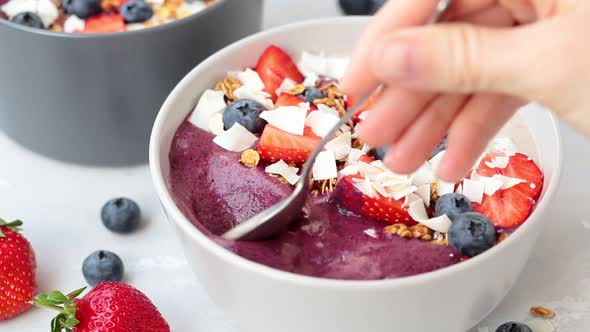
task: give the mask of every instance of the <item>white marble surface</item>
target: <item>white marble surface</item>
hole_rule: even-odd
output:
[[[152,187],[147,166],[113,169],[80,167],[49,160],[25,150],[0,133],[0,149],[2,156],[0,163],[0,216],[7,218],[21,218],[26,222],[25,233],[35,248],[38,259],[40,290],[62,289],[67,290],[76,288],[84,283],[80,270],[81,263],[87,254],[97,249],[109,249],[121,255],[127,266],[126,280],[146,292],[160,309],[175,331],[238,332],[210,301],[189,270],[172,230],[166,222]],[[546,305],[557,310],[558,315],[554,322],[559,331],[568,332],[586,331],[590,323],[590,205],[587,200],[590,178],[587,174],[590,163],[590,142],[568,128],[564,128],[565,162],[564,174],[560,189],[546,217],[550,219],[536,250],[517,286],[501,305],[483,324],[492,330],[503,321],[528,319],[528,308],[532,305]],[[113,235],[101,226],[99,219],[99,209],[107,199],[120,195],[132,197],[141,205],[145,220],[145,227],[138,233],[128,236]],[[334,0],[268,0],[265,14],[267,27],[304,18],[339,15]],[[40,310],[32,310],[14,319],[0,324],[0,331],[48,332],[51,313]]]

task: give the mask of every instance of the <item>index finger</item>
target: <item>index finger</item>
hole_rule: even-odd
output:
[[[342,90],[351,95],[360,96],[367,94],[371,91],[380,83],[375,76],[369,69],[371,67],[368,62],[371,57],[370,55],[375,44],[390,32],[398,29],[425,24],[433,14],[439,1],[437,0],[397,0],[387,2],[385,6],[376,14],[358,42],[349,67],[346,74],[341,82],[341,86]],[[454,17],[465,14],[485,8],[493,4],[496,0],[471,0],[467,1],[455,1],[450,13]]]

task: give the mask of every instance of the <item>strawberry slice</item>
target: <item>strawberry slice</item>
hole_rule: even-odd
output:
[[[491,196],[485,195],[481,204],[473,203],[475,209],[492,220],[497,227],[505,228],[509,228],[517,226],[523,223],[532,212],[534,206],[541,193],[544,179],[543,173],[535,163],[525,155],[520,153],[510,157],[507,167],[503,169],[499,168],[491,168],[486,165],[486,162],[490,162],[497,156],[503,156],[503,154],[497,153],[489,153],[482,160],[477,169],[477,173],[483,176],[491,177],[496,174],[500,174],[506,176],[521,179],[527,181],[507,189],[499,190]]]
[[[304,163],[321,140],[319,136],[315,135],[309,127],[305,128],[304,135],[295,135],[281,130],[274,126],[267,124],[261,136],[257,149],[262,159],[271,162],[275,162],[282,160],[288,163],[299,164]]]
[[[297,106],[302,103],[306,103],[308,102],[304,99],[287,93],[281,93],[278,97],[275,103],[275,107],[288,106]],[[316,105],[310,105],[310,109],[308,110],[308,114],[317,109]]]
[[[334,191],[334,197],[340,202],[349,210],[355,213],[368,217],[394,224],[397,223],[403,223],[409,226],[417,224],[409,215],[406,207],[403,206],[404,200],[396,200],[392,198],[387,198],[382,196],[377,193],[375,197],[369,197],[356,188],[353,182],[352,178],[362,178],[358,174],[356,175],[342,177],[338,182]]]
[[[80,33],[110,33],[121,32],[126,31],[126,26],[124,20],[122,16],[118,14],[98,14],[100,15],[93,16],[85,20],[85,29]]]
[[[301,103],[306,103],[306,100],[304,99],[288,93],[281,93],[276,100],[275,105],[275,107],[288,106],[297,106]]]
[[[275,45],[270,45],[264,52],[259,59],[255,69],[264,83],[265,87],[265,91],[271,94],[273,101],[275,101],[277,97],[275,92],[286,78],[290,78],[297,83],[303,82],[304,77],[290,56],[283,50]]]
[[[375,159],[373,156],[365,155],[361,155],[358,160],[359,162],[370,163],[376,160]]]
[[[380,97],[383,91],[382,86],[379,86],[359,108],[353,118],[354,122],[360,122],[359,115],[366,111],[370,110],[375,105],[377,101]],[[352,107],[358,100],[358,97],[352,95],[348,95],[347,98],[346,105],[347,109]]]

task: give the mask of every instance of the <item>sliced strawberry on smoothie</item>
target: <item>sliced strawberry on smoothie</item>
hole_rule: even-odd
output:
[[[516,227],[524,222],[532,212],[534,206],[541,193],[542,189],[544,176],[542,172],[532,159],[528,158],[525,154],[518,153],[510,157],[508,164],[505,168],[492,168],[487,165],[496,157],[502,157],[505,155],[498,153],[489,153],[482,160],[477,169],[477,173],[482,176],[491,177],[497,174],[527,181],[518,184],[510,188],[496,191],[492,196],[485,195],[481,204],[473,203],[475,210],[487,216],[497,227],[506,228]]]
[[[315,135],[310,128],[305,128],[304,135],[297,135],[286,132],[274,126],[267,124],[262,134],[258,144],[257,149],[262,159],[271,162],[276,162],[282,160],[288,163],[299,164],[304,163],[321,140],[319,136]]]
[[[352,179],[362,179],[361,175],[348,175],[339,179],[334,191],[334,197],[345,206],[344,207],[352,212],[368,217],[387,222],[392,224],[401,223],[411,226],[417,224],[410,216],[407,210],[407,206],[403,207],[404,199],[398,200],[391,198],[384,197],[377,193],[372,197],[365,194],[356,187]]]
[[[382,86],[379,86],[359,108],[353,117],[353,121],[358,122],[362,120],[358,117],[366,111],[368,111],[375,105],[377,101],[380,97],[383,91]],[[346,105],[347,109],[352,107],[357,102],[359,98],[355,96],[349,95],[347,97]]]
[[[85,20],[85,25],[84,30],[80,33],[110,33],[121,32],[126,31],[126,26],[124,20],[122,16],[118,14],[98,14],[100,15],[93,16]]]
[[[302,103],[306,103],[308,102],[304,99],[299,97],[288,93],[281,93],[278,97],[275,103],[275,107],[288,106],[297,106]],[[309,108],[308,114],[312,111],[317,110],[317,109],[316,105],[310,105],[310,110]]]
[[[303,82],[304,77],[290,56],[284,50],[274,45],[270,45],[264,52],[259,59],[255,69],[265,85],[265,91],[271,94],[273,101],[275,101],[277,97],[275,92],[281,85],[285,78],[289,78],[297,83]]]

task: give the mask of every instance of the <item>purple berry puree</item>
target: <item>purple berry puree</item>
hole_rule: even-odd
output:
[[[179,208],[198,229],[229,250],[247,259],[272,267],[289,272],[316,277],[353,280],[366,280],[392,278],[414,275],[435,270],[458,263],[461,255],[449,246],[442,246],[415,239],[406,239],[382,232],[385,223],[354,215],[342,208],[328,196],[310,198],[301,216],[288,232],[273,240],[257,242],[237,242],[222,240],[219,235],[290,194],[291,188],[265,173],[263,166],[249,168],[239,163],[240,154],[224,150],[212,142],[213,136],[185,121],[177,131],[170,150],[171,181],[172,193]]]

